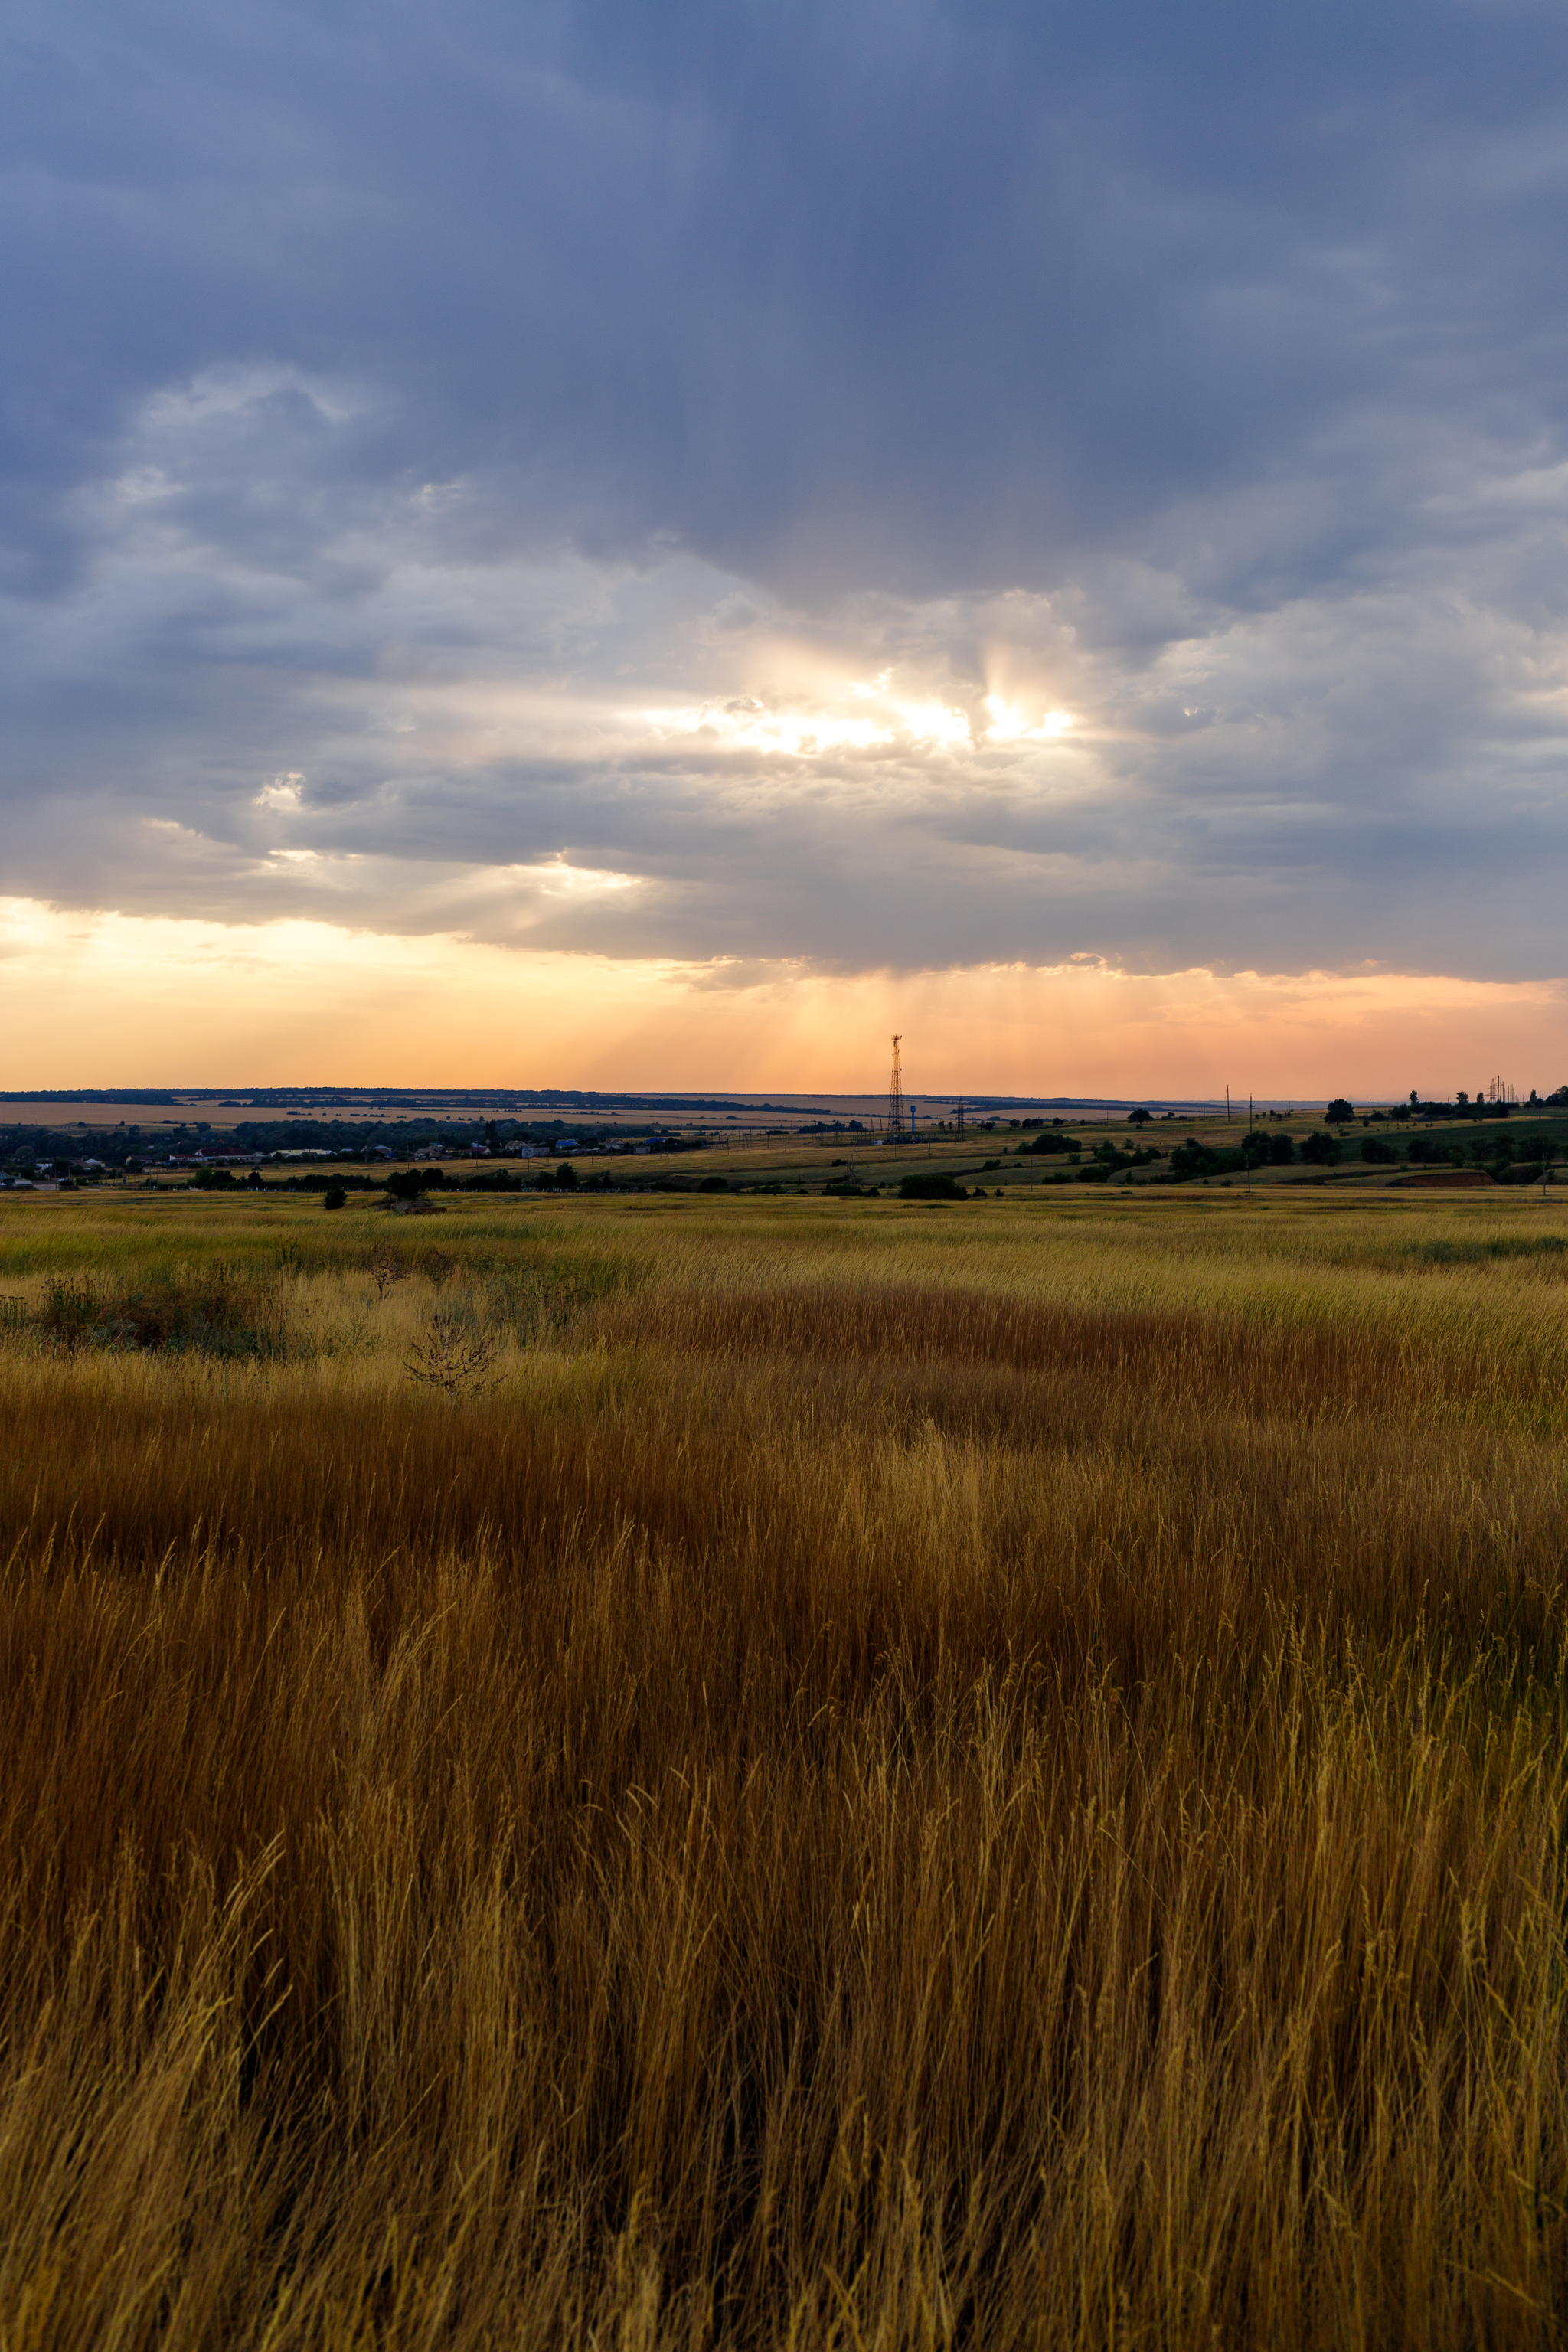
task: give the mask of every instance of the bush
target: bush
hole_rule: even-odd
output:
[[[66,1278],[50,1279],[37,1320],[39,1328],[58,1345],[71,1353],[89,1341],[101,1339],[110,1313],[107,1303],[89,1283]]]
[[[900,1183],[898,1198],[907,1201],[943,1201],[963,1200],[970,1197],[950,1174],[934,1172],[907,1175]]]
[[[1393,1144],[1384,1139],[1368,1134],[1361,1141],[1360,1155],[1363,1162],[1383,1164],[1398,1162],[1400,1155]]]
[[[1020,1151],[1037,1156],[1069,1154],[1077,1157],[1081,1148],[1078,1139],[1058,1132],[1045,1131],[1026,1146],[1020,1146]]]
[[[1288,1132],[1279,1131],[1272,1134],[1268,1139],[1268,1156],[1270,1163],[1276,1165],[1284,1165],[1291,1163],[1294,1158],[1293,1139]]]
[[[1337,1164],[1342,1158],[1342,1147],[1337,1139],[1330,1135],[1315,1130],[1303,1139],[1300,1148],[1300,1158],[1309,1164],[1322,1166]]]
[[[328,1187],[324,1193],[323,1202],[324,1208],[329,1211],[341,1210],[346,1203],[348,1195],[345,1188],[341,1184],[335,1184]]]
[[[700,1193],[728,1193],[730,1188],[726,1179],[717,1174],[710,1174],[700,1181],[696,1189]]]
[[[269,1287],[219,1263],[193,1279],[171,1280],[140,1290],[110,1294],[69,1279],[50,1282],[36,1327],[58,1346],[71,1353],[87,1345],[179,1353],[191,1352],[232,1359],[270,1357],[283,1352],[283,1336],[268,1314],[272,1305]]]

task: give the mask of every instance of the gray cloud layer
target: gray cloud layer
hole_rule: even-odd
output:
[[[1136,964],[1388,962],[1496,975],[1559,971],[1564,834],[1568,18],[1535,0],[1282,11],[1247,6],[636,4],[115,8],[17,6],[3,92],[0,287],[11,348],[0,415],[5,887],[77,902],[247,917],[282,911],[626,953],[810,957],[831,964],[1100,953]],[[1061,740],[1008,734],[986,714],[998,686],[1031,712],[1070,711]],[[855,685],[885,677],[879,740],[854,739]],[[928,704],[970,732],[921,733]]]

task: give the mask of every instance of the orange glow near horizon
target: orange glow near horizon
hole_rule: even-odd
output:
[[[1568,985],[1560,980],[1504,983],[1394,974],[1122,973],[1094,962],[837,975],[801,963],[697,964],[519,951],[439,933],[405,938],[299,920],[248,925],[61,910],[16,899],[0,902],[0,960],[8,1007],[4,1084],[13,1089],[124,1085],[375,1084],[866,1093],[880,1086],[889,1031],[904,1031],[909,1093],[1205,1098],[1223,1093],[1317,1100],[1342,1090],[1360,1098],[1472,1091],[1499,1071],[1525,1092],[1568,1083]]]

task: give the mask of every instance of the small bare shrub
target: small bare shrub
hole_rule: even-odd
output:
[[[376,1249],[370,1260],[366,1269],[375,1287],[378,1300],[384,1299],[388,1289],[406,1278],[406,1269],[391,1249],[384,1244]]]
[[[439,1311],[405,1360],[405,1369],[413,1380],[439,1390],[454,1402],[462,1395],[480,1393],[495,1384],[489,1376],[497,1350],[496,1339],[457,1315]]]

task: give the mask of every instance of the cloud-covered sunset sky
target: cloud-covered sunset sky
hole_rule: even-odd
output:
[[[0,383],[0,980],[8,1085],[303,1078],[655,1086],[874,1087],[901,1025],[915,1086],[1081,1093],[1384,1091],[1568,1079],[1568,13],[1542,0],[1280,6],[847,0],[13,0],[1,86]]]

